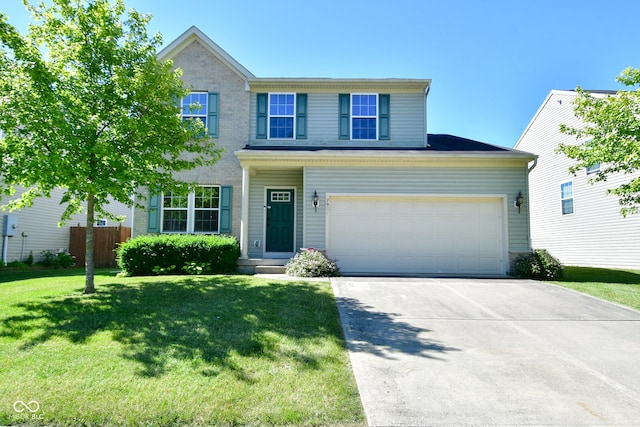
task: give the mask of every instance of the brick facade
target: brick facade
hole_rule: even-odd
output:
[[[220,160],[212,167],[201,167],[190,171],[178,173],[176,176],[183,180],[205,185],[233,185],[232,228],[232,235],[240,237],[240,218],[242,194],[242,170],[234,152],[246,146],[249,136],[249,102],[250,96],[244,80],[226,64],[212,53],[195,38],[190,44],[178,52],[172,59],[176,68],[182,68],[184,85],[194,91],[219,92],[219,137],[211,140],[217,145],[225,149]],[[136,209],[134,217],[133,236],[147,234],[148,215],[146,210]]]

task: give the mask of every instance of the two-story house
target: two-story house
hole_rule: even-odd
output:
[[[530,175],[530,204],[532,247],[546,249],[564,264],[596,267],[640,269],[640,215],[621,216],[618,198],[607,193],[608,189],[615,188],[637,177],[639,173],[631,174],[620,173],[611,176],[604,182],[590,183],[591,179],[601,166],[597,164],[574,175],[569,173],[569,167],[577,162],[555,151],[559,144],[580,144],[587,141],[560,132],[561,123],[576,129],[584,125],[575,115],[573,102],[577,95],[575,91],[552,90],[546,98],[517,142],[515,148],[538,154],[538,164]],[[592,96],[602,97],[616,95],[611,91],[592,91]]]
[[[386,274],[504,275],[518,254],[530,251],[528,202],[528,165],[534,155],[448,135],[427,135],[427,100],[432,80],[426,79],[257,78],[194,26],[159,53],[160,59],[170,59],[183,70],[183,80],[192,92],[185,104],[197,99],[203,108],[196,112],[184,110],[204,120],[214,141],[227,151],[213,168],[191,171],[182,176],[202,184],[196,192],[188,195],[164,194],[151,198],[147,215],[136,211],[134,233],[230,233],[241,239],[241,261],[257,259],[257,263],[284,262],[302,248],[322,249],[346,274]]]

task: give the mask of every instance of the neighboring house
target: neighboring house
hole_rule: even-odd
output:
[[[574,176],[568,172],[568,168],[577,162],[555,151],[560,143],[577,144],[587,142],[560,132],[560,123],[576,128],[583,125],[574,114],[573,101],[578,94],[573,91],[552,90],[516,144],[514,148],[534,153],[538,156],[537,164],[530,174],[530,203],[532,247],[546,249],[566,265],[640,269],[640,215],[631,215],[625,218],[620,213],[618,198],[607,193],[607,189],[614,188],[639,175],[618,174],[610,177],[605,182],[589,183],[592,174],[599,169],[599,165],[580,171]],[[616,93],[609,91],[592,91],[593,96],[606,96]]]
[[[528,165],[534,155],[448,135],[426,135],[426,100],[432,80],[411,79],[257,78],[194,26],[160,52],[159,59],[170,59],[183,70],[183,79],[193,94],[183,102],[199,101],[203,108],[196,112],[185,111],[204,120],[214,141],[227,150],[213,168],[203,168],[178,175],[202,185],[195,193],[150,195],[148,214],[135,213],[134,235],[150,233],[229,233],[240,238],[242,263],[268,263],[274,259],[287,260],[302,248],[314,247],[336,261],[343,273],[388,274],[504,275],[517,255],[530,251],[528,203]],[[513,206],[519,193],[524,200],[520,207]]]
[[[60,189],[54,189],[48,198],[41,197],[34,200],[32,206],[11,212],[6,210],[0,212],[3,224],[7,216],[15,226],[12,230],[12,235],[5,237],[0,245],[3,250],[3,261],[7,262],[16,261],[24,261],[32,253],[37,262],[40,257],[40,253],[45,250],[68,251],[70,242],[70,226],[86,226],[86,217],[84,213],[75,215],[61,227],[57,227],[66,206],[60,204],[64,191]],[[120,223],[105,219],[100,219],[95,223],[99,226],[117,226],[121,224],[127,227],[131,227],[131,208],[121,203],[112,202],[109,206],[109,212],[125,217],[125,221]],[[19,197],[24,191],[24,187],[17,187],[14,196],[4,196],[0,201],[0,205],[4,205],[9,201]],[[8,243],[5,249],[3,242]]]

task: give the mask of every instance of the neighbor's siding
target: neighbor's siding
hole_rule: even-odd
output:
[[[530,173],[531,223],[532,248],[546,249],[564,264],[585,266],[640,269],[640,215],[634,215],[624,218],[619,212],[618,198],[607,194],[607,190],[628,181],[640,174],[611,176],[607,181],[591,185],[585,170],[579,171],[575,177],[568,173],[568,168],[576,162],[555,151],[559,143],[583,143],[572,136],[560,133],[559,128],[560,124],[576,127],[582,124],[574,115],[572,102],[575,95],[569,92],[552,92],[515,148],[539,155],[537,167]],[[574,199],[574,215],[561,215],[560,182],[573,181]]]
[[[307,138],[299,140],[282,140],[256,139],[256,93],[251,93],[250,120],[250,145],[287,145],[310,146],[337,146],[341,147],[366,146],[419,147],[424,145],[426,131],[425,126],[425,98],[424,93],[391,93],[390,126],[391,139],[383,141],[359,141],[339,140],[338,113],[338,93],[317,93],[309,92],[308,96],[307,113]]]
[[[327,193],[341,193],[406,194],[435,195],[507,195],[507,219],[508,251],[512,253],[525,252],[530,250],[528,235],[527,212],[528,203],[525,202],[520,214],[513,208],[514,196],[521,190],[526,198],[527,179],[526,168],[522,166],[505,168],[493,167],[473,167],[391,168],[323,168],[309,167],[305,169],[305,177],[306,187],[304,199],[311,200],[313,192],[316,188],[321,200],[317,213],[307,208],[306,232],[303,245],[324,249],[327,211],[326,200]]]
[[[259,170],[256,175],[250,177],[250,196],[249,205],[251,208],[249,214],[249,258],[263,258],[265,231],[265,207],[266,188],[272,188],[276,187],[287,188],[296,188],[296,233],[295,246],[296,250],[301,247],[303,239],[303,202],[302,191],[303,187],[302,174],[302,170],[284,170],[280,171],[272,170]],[[253,243],[258,240],[261,246],[257,247]]]
[[[0,224],[2,224],[3,216],[8,214],[17,216],[18,220],[17,234],[8,238],[7,261],[24,261],[32,251],[35,259],[39,261],[40,253],[45,250],[68,251],[70,242],[70,226],[86,226],[86,217],[84,213],[74,215],[61,227],[57,226],[67,205],[59,205],[63,194],[62,189],[54,189],[49,198],[39,198],[35,199],[32,206],[24,209],[11,212],[7,211],[0,211]],[[131,209],[122,203],[112,202],[107,209],[114,214],[124,216],[125,220],[122,225],[126,227],[131,227]],[[13,199],[19,198],[26,189],[17,186],[15,195],[11,197],[5,197],[0,202],[1,206]],[[107,219],[107,226],[116,226],[120,224]]]

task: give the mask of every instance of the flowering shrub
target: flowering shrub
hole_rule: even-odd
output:
[[[322,253],[311,248],[298,253],[286,265],[286,273],[291,276],[302,277],[334,277],[339,276],[340,272],[336,264],[332,261],[326,258]]]
[[[75,266],[76,262],[75,258],[69,253],[64,251],[45,250],[40,253],[40,259],[39,264],[45,267],[61,268],[65,268]]]

